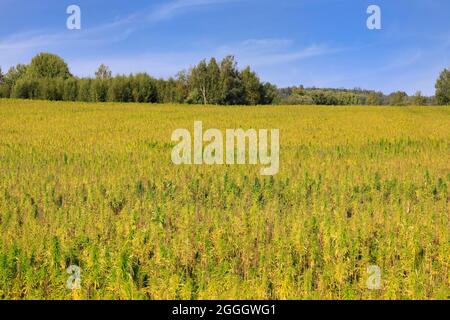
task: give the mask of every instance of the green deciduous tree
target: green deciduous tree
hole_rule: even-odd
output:
[[[76,101],[78,97],[79,92],[79,87],[80,79],[71,78],[64,81],[63,96],[63,100],[68,101]]]
[[[191,92],[195,93],[200,96],[192,99],[195,100],[199,100],[205,105],[209,103],[210,89],[210,81],[208,71],[208,67],[205,60],[202,60],[196,67],[192,68],[190,78]]]
[[[32,79],[32,81],[37,81],[38,87],[37,98],[44,100],[62,100],[63,96],[64,83],[62,79],[44,78],[42,79]]]
[[[108,101],[115,102],[129,102],[133,101],[132,92],[132,82],[130,77],[124,76],[115,76],[111,81],[108,92]]]
[[[221,79],[220,84],[221,100],[221,104],[228,105],[234,105],[243,104],[243,100],[244,92],[241,79],[239,70],[237,68],[237,64],[235,60],[234,56],[227,56],[222,60],[220,65]]]
[[[110,80],[106,80],[97,78],[92,80],[91,85],[92,85],[91,90],[91,100],[94,102],[103,102],[107,101],[110,82],[112,82]]]
[[[146,73],[141,73],[133,76],[131,80],[132,82],[132,97],[134,102],[145,103],[152,103],[157,101],[157,94],[155,80]]]
[[[450,103],[450,68],[448,69],[444,69],[439,76],[439,77],[436,82],[435,86],[436,90],[435,99],[436,99],[436,103],[440,105],[449,105]]]
[[[177,74],[176,79],[176,86],[175,90],[176,94],[175,100],[173,102],[179,103],[183,103],[187,100],[189,93],[189,76],[187,72],[185,71],[181,71]]]
[[[107,80],[112,78],[112,73],[108,66],[101,64],[95,74],[96,78],[102,80]]]
[[[13,88],[15,85],[17,81],[24,78],[27,70],[27,66],[22,64],[17,65],[9,68],[8,72],[4,75],[3,80],[3,85],[1,86],[2,96],[7,97],[13,97]],[[23,83],[22,84],[22,88],[20,88],[21,95],[22,95],[29,96],[23,92],[27,86]]]
[[[424,96],[423,96],[421,91],[417,91],[413,97],[411,99],[411,103],[414,105],[420,106],[428,104],[427,103],[427,98]]]
[[[4,75],[0,66],[0,98],[8,98],[9,96],[9,88],[6,84],[4,80]]]
[[[28,68],[27,66],[22,64],[19,64],[14,67],[11,67],[6,74],[4,78],[5,82],[11,85],[12,87],[16,82],[16,81],[24,77],[26,73]]]
[[[203,60],[196,66],[191,69],[189,75],[183,75],[177,79],[183,81],[187,80],[188,88],[189,91],[187,99],[189,103],[215,104],[219,104],[221,100],[221,70],[215,58],[212,58],[208,64]]]
[[[111,81],[112,77],[112,73],[108,66],[101,64],[95,73],[96,78],[92,80],[91,96],[92,94],[91,100],[95,102],[103,102],[107,101],[109,88]]]
[[[208,99],[210,104],[218,104],[220,103],[221,95],[220,91],[221,85],[221,81],[220,68],[215,58],[211,58],[207,67],[208,79],[209,84],[208,87],[209,95]]]
[[[277,98],[278,93],[277,92],[277,88],[276,86],[272,84],[267,82],[268,83],[264,83],[261,87],[261,101],[260,103],[265,105],[274,103],[276,98]]]
[[[244,96],[244,104],[251,105],[256,105],[261,103],[262,85],[257,75],[248,67],[241,72],[241,76],[243,88]]]
[[[370,92],[367,96],[366,100],[366,104],[368,105],[377,106],[382,104],[382,94],[377,92]]]
[[[408,95],[404,92],[402,91],[398,91],[393,93],[388,97],[389,104],[395,106],[402,106],[406,104],[407,102]]]
[[[56,55],[48,53],[40,53],[33,58],[30,64],[27,69],[27,76],[34,78],[61,78],[66,79],[72,76],[69,71],[68,65],[66,63],[63,59]]]
[[[77,100],[85,102],[93,101],[92,100],[91,96],[92,79],[86,78],[84,79],[80,79],[78,83],[78,98]]]
[[[29,99],[38,99],[39,97],[39,83],[36,79],[32,79],[24,77],[25,78],[18,79],[15,84],[12,90],[11,96],[14,98]]]

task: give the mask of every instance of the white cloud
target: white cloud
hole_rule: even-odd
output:
[[[173,17],[176,15],[195,8],[203,7],[220,4],[231,2],[237,0],[175,0],[162,5],[148,15],[148,20],[155,22],[168,19]]]
[[[0,41],[0,51],[5,52],[5,51],[22,50],[30,48],[41,47],[54,43],[61,39],[61,36],[57,34],[46,34],[42,32],[33,31],[31,32],[27,32],[14,34],[5,38]]]
[[[220,56],[231,54],[235,55],[242,64],[246,65],[250,65],[254,67],[264,67],[292,62],[323,55],[339,51],[339,49],[331,48],[324,45],[313,44],[303,48],[294,48],[294,41],[290,39],[249,39],[236,44],[227,45],[219,47],[217,54]]]
[[[235,55],[240,67],[251,66],[258,72],[264,71],[265,69],[280,66],[285,66],[290,63],[338,51],[321,45],[313,45],[300,49],[293,49],[294,41],[287,39],[252,39],[233,44],[224,45],[217,47],[206,47],[192,51],[187,50],[180,52],[167,51],[144,54],[130,54],[117,56],[113,55],[100,58],[94,58],[90,57],[81,59],[76,59],[69,60],[72,71],[76,74],[82,76],[92,76],[97,68],[102,63],[108,65],[115,74],[122,74],[142,72],[147,72],[153,76],[166,78],[174,75],[183,69],[187,69],[196,64],[202,59],[213,57],[220,59],[230,54]]]
[[[414,50],[416,51],[408,52],[403,52],[400,56],[392,58],[385,66],[377,70],[381,71],[384,71],[408,67],[417,63],[421,61],[423,55],[421,50]]]
[[[20,62],[22,63],[32,55],[40,51],[46,51],[62,49],[69,47],[76,49],[78,47],[96,46],[125,40],[135,29],[149,23],[154,23],[174,17],[174,16],[199,7],[203,7],[230,2],[236,0],[174,0],[152,9],[150,13],[146,12],[136,12],[125,17],[90,28],[84,28],[75,31],[53,32],[46,30],[33,31],[21,33],[13,34],[0,40],[0,60],[3,65],[13,65]]]

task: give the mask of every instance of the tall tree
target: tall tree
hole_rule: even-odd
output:
[[[91,85],[92,85],[91,90],[92,98],[91,96],[92,101],[97,102],[103,102],[107,101],[107,97],[109,88],[109,84],[107,80],[97,79],[93,79]]]
[[[227,56],[222,60],[220,65],[221,77],[221,104],[228,105],[235,105],[243,103],[243,89],[242,82],[240,76],[234,56]]]
[[[248,65],[241,73],[242,83],[244,94],[244,104],[251,105],[256,105],[260,103],[261,99],[261,85],[260,80],[256,74],[256,73],[252,72]]]
[[[189,77],[188,73],[184,70],[179,72],[176,76],[176,89],[175,87],[176,93],[176,98],[174,102],[179,103],[184,103],[186,100],[189,94]]]
[[[192,88],[196,93],[200,95],[201,100],[204,105],[208,104],[209,100],[209,93],[210,82],[208,72],[208,67],[205,60],[202,60],[198,65],[191,70],[190,80]]]
[[[261,87],[261,104],[263,104],[265,105],[274,103],[277,96],[278,95],[277,88],[276,86],[272,84],[267,82],[268,83],[264,83]]]
[[[152,77],[145,73],[140,73],[132,76],[132,97],[134,102],[147,103],[152,102],[156,102],[157,96],[155,81]]]
[[[28,67],[28,66],[22,64],[18,64],[15,66],[11,67],[8,71],[5,76],[5,82],[6,82],[12,86],[16,83],[16,81],[24,77],[27,71]]]
[[[132,95],[132,84],[131,77],[123,76],[115,76],[112,80],[108,90],[108,100],[112,102],[130,102],[133,100]]]
[[[437,104],[442,105],[449,105],[450,103],[450,68],[448,69],[444,69],[441,73],[435,84],[436,92],[435,96]]]
[[[89,78],[83,78],[85,79],[80,79],[78,85],[78,101],[82,101],[87,102],[92,101],[92,96],[91,92],[92,82],[93,80]]]
[[[34,78],[61,78],[66,79],[72,76],[69,71],[68,65],[66,63],[63,59],[56,55],[48,53],[40,53],[33,58],[30,64],[27,69],[27,75]]]
[[[71,78],[64,81],[63,92],[63,100],[68,101],[76,101],[79,93],[79,86],[80,80],[75,78]]]
[[[210,104],[219,104],[220,102],[221,96],[220,92],[221,84],[221,79],[220,68],[215,58],[211,58],[210,60],[207,68],[208,78],[209,85],[208,86],[209,95],[208,99]]]
[[[112,78],[112,73],[108,66],[101,64],[95,74],[96,78],[102,80],[107,80]]]

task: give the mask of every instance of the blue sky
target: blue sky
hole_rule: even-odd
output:
[[[403,90],[411,94],[420,89],[426,94],[433,94],[435,80],[442,69],[450,66],[450,0],[200,0],[71,0],[0,0],[0,66],[4,70],[18,63],[28,63],[35,53],[46,51],[60,55],[69,63],[72,73],[80,76],[93,75],[100,62],[109,65],[114,74],[145,71],[156,77],[168,77],[197,63],[201,58],[220,57],[230,54],[236,55],[240,67],[251,65],[264,81],[269,81],[281,86],[297,85],[346,88],[360,87],[388,92]],[[82,15],[82,30],[66,30],[66,8],[72,4],[80,5]],[[382,12],[382,30],[370,30],[366,28],[367,7],[372,4],[380,5]]]

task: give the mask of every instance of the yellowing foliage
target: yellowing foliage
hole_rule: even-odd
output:
[[[446,299],[450,292],[450,223],[450,109],[445,107],[320,107],[314,106],[212,107],[130,104],[94,104],[9,100],[0,100],[0,299],[353,299]],[[201,120],[208,128],[280,128],[280,173],[273,177],[260,177],[258,166],[174,166],[171,161],[171,133],[178,128],[192,128],[194,120]],[[77,264],[81,269],[81,290],[74,292],[66,288],[66,267]],[[368,265],[378,265],[382,270],[380,290],[369,290],[366,285]]]

